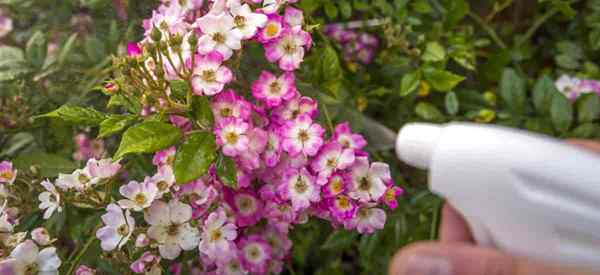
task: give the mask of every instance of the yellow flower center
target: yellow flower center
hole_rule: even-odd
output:
[[[279,26],[275,23],[268,23],[265,30],[267,36],[270,37],[272,37],[278,34],[279,30]]]
[[[269,85],[270,91],[271,94],[275,95],[279,95],[282,89],[281,85],[278,81],[274,81]]]
[[[360,179],[359,184],[359,189],[364,191],[368,191],[371,187],[371,183],[367,177],[364,177]]]
[[[238,15],[234,17],[234,22],[236,26],[236,27],[241,28],[245,27],[246,23],[246,18]]]
[[[145,204],[147,200],[145,195],[141,193],[138,193],[134,198],[135,203],[139,205],[141,205]]]
[[[209,235],[211,241],[215,241],[220,240],[222,236],[222,232],[219,230],[212,230]]]
[[[216,80],[216,75],[215,71],[211,70],[206,70],[201,73],[201,78],[206,82],[215,82]]]
[[[298,177],[298,178],[294,186],[295,190],[299,193],[303,193],[307,191],[308,189],[308,184],[301,178],[303,177]]]
[[[301,130],[298,134],[298,139],[303,142],[304,142],[308,141],[310,137],[307,131],[305,130]]]
[[[215,33],[214,33],[212,37],[213,41],[219,44],[221,44],[225,43],[225,35],[219,32]]]
[[[226,143],[231,144],[236,144],[238,140],[239,136],[234,132],[229,132],[224,135],[224,136]]]

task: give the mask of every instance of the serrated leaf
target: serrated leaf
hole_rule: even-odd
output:
[[[445,100],[445,104],[447,112],[451,115],[455,115],[458,113],[459,109],[459,103],[458,98],[454,92],[450,92],[446,95]]]
[[[581,123],[593,122],[595,120],[599,118],[600,112],[600,100],[599,96],[595,93],[588,93],[582,95],[577,99],[576,106],[577,106],[578,122]]]
[[[558,132],[562,133],[566,133],[570,128],[572,124],[573,120],[573,108],[570,101],[561,93],[554,93],[551,106],[550,113],[554,127]]]
[[[502,77],[500,81],[500,96],[503,101],[513,114],[522,114],[525,112],[526,98],[526,85],[525,80],[518,75],[512,68],[508,68],[504,70]]]
[[[413,72],[405,74],[402,78],[400,88],[400,96],[405,96],[409,95],[415,91],[416,91],[419,85],[420,81],[420,74],[417,70],[416,72]]]
[[[442,61],[445,59],[446,55],[446,51],[444,47],[439,43],[437,42],[429,42],[427,45],[425,50],[422,56],[422,60],[426,62],[437,62]]]
[[[214,161],[216,157],[216,144],[215,137],[213,134],[205,132],[190,134],[184,143],[178,148],[173,166],[176,180],[178,184],[186,183],[194,180],[206,174],[210,166]]]
[[[16,157],[13,161],[13,163],[18,170],[25,171],[29,171],[31,166],[35,166],[39,172],[39,175],[44,178],[49,177],[54,177],[61,173],[70,173],[77,169],[77,165],[72,161],[64,157],[57,155],[47,153],[43,152],[35,152],[31,153],[25,153]]]
[[[157,121],[146,121],[129,128],[124,133],[118,149],[113,158],[116,160],[121,158],[125,155],[131,153],[152,153],[167,148],[180,140],[182,136],[181,130],[173,125]]]
[[[354,231],[349,231],[341,229],[333,232],[329,236],[321,246],[322,249],[343,249],[351,246],[359,234]]]
[[[235,162],[230,158],[222,155],[222,159],[219,162],[217,166],[217,174],[221,182],[222,183],[230,188],[237,189],[238,185],[237,178],[237,170]]]
[[[461,82],[466,78],[455,74],[448,71],[443,70],[434,68],[426,68],[424,71],[424,76],[426,80],[435,90],[445,92],[449,91],[453,89]]]
[[[57,118],[69,123],[81,125],[92,126],[96,126],[98,125],[107,118],[107,115],[96,110],[92,108],[81,107],[77,106],[64,105],[49,113],[37,116],[34,118]]]
[[[535,85],[533,89],[533,94],[532,94],[534,106],[537,112],[542,115],[546,115],[550,113],[549,112],[552,101],[553,94],[557,92],[554,82],[548,75],[544,75],[537,80]]]
[[[194,96],[192,100],[192,114],[195,120],[200,124],[204,126],[209,126],[213,125],[214,121],[214,115],[212,111],[208,97],[202,96],[203,97]]]
[[[103,138],[117,133],[123,130],[128,126],[135,121],[136,117],[131,115],[113,115],[100,123],[99,135],[98,136],[99,138]]]

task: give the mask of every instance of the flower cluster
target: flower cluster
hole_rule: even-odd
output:
[[[356,61],[365,64],[369,64],[373,61],[377,49],[379,45],[379,41],[376,36],[365,32],[360,32],[346,27],[342,24],[330,24],[325,27],[325,34],[341,45],[345,59],[349,61]]]
[[[573,77],[566,75],[562,75],[555,83],[557,89],[571,100],[575,100],[583,94],[590,93],[597,93],[600,97],[600,81],[588,79],[581,79]]]
[[[79,133],[81,134],[76,135],[74,139],[76,147],[76,149],[73,155],[73,159],[79,161],[86,161],[89,159],[95,158],[98,159],[103,157],[105,153],[104,142],[100,139],[95,139],[93,140],[89,138],[87,134],[83,133]]]
[[[45,228],[41,227],[31,231],[31,239],[25,239],[27,236],[27,232],[22,232],[12,235],[11,241],[3,240],[4,246],[12,247],[11,243],[18,243],[10,253],[0,261],[0,274],[58,274],[58,269],[62,263],[57,254],[56,247],[50,245],[55,241],[50,239],[48,232]]]

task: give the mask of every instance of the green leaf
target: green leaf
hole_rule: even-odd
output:
[[[324,5],[325,13],[330,19],[336,19],[338,15],[338,10],[334,2],[332,1],[326,1]]]
[[[448,30],[454,26],[458,23],[468,14],[469,9],[469,3],[464,0],[445,0],[441,2],[446,10],[446,23]]]
[[[554,93],[551,106],[550,113],[551,117],[554,127],[558,132],[562,133],[566,133],[572,125],[573,119],[573,108],[570,101],[561,93]]]
[[[23,66],[23,64],[25,60],[24,56],[23,51],[19,48],[8,46],[0,46],[0,68],[8,67]]]
[[[600,50],[600,28],[597,28],[590,32],[589,37],[589,43],[592,50]]]
[[[168,82],[171,89],[171,93],[173,97],[174,98],[180,101],[184,102],[190,89],[190,88],[187,82],[183,80],[179,79]]]
[[[437,62],[442,61],[445,59],[446,55],[446,51],[444,47],[439,43],[437,42],[429,42],[426,47],[425,51],[421,57],[423,61],[428,62]]]
[[[454,92],[450,92],[446,95],[445,100],[445,104],[447,112],[451,115],[455,115],[458,113],[459,109],[459,103],[458,98]]]
[[[61,173],[70,173],[79,167],[72,161],[64,157],[57,155],[47,153],[43,152],[34,152],[32,153],[25,153],[16,157],[13,162],[15,166],[18,170],[25,171],[29,171],[31,166],[35,166],[39,172],[40,176],[45,178],[54,177]]]
[[[554,82],[548,75],[544,75],[537,80],[535,85],[533,89],[533,94],[532,94],[534,106],[537,112],[542,115],[548,115],[550,111],[550,108],[552,101],[553,94],[558,92],[554,83]]]
[[[419,85],[421,76],[420,72],[416,71],[414,72],[408,73],[403,76],[401,81],[400,90],[400,96],[405,96],[409,95],[415,91],[416,91]]]
[[[123,130],[135,121],[136,117],[131,115],[113,115],[101,122],[99,132],[98,138],[103,138],[117,133]]]
[[[513,69],[508,68],[504,70],[502,77],[500,81],[500,96],[503,101],[513,114],[522,114],[525,112],[526,98],[526,85],[525,80],[518,75]]]
[[[224,185],[237,190],[238,185],[237,178],[237,170],[235,162],[230,158],[223,155],[221,159],[218,163],[217,168],[217,174],[220,180]]]
[[[13,80],[21,76],[31,72],[31,69],[23,66],[24,67],[16,67],[0,70],[0,82],[9,81]]]
[[[349,231],[342,229],[335,231],[329,235],[329,236],[321,246],[322,249],[342,249],[347,248],[351,246],[359,234],[354,231]]]
[[[348,0],[342,0],[338,2],[339,8],[339,10],[343,19],[347,19],[351,17],[352,15],[352,6]]]
[[[332,79],[340,79],[342,76],[342,70],[337,52],[333,47],[327,46],[321,51],[323,79],[329,80]]]
[[[421,102],[416,105],[415,109],[415,113],[421,118],[427,121],[440,122],[444,120],[444,117],[437,107],[429,103],[425,102]]]
[[[361,254],[361,256],[366,257],[371,257],[375,251],[381,239],[381,232],[375,232],[375,233],[368,235],[363,235],[361,238],[359,246],[359,250]]]
[[[429,2],[426,0],[414,0],[416,1],[411,1],[412,5],[412,7],[416,12],[425,14],[433,12],[433,9]]]
[[[75,44],[77,37],[78,33],[73,33],[67,40],[61,50],[58,56],[58,60],[59,64],[64,64],[64,63],[68,57],[72,50]]]
[[[57,118],[69,123],[73,124],[91,126],[96,126],[98,125],[107,118],[107,115],[96,110],[92,108],[81,107],[77,106],[64,105],[53,111],[43,115],[37,116],[33,118]]]
[[[424,71],[424,76],[428,83],[436,90],[444,92],[450,91],[454,88],[461,82],[466,78],[444,70],[433,68],[426,68]]]
[[[214,116],[212,110],[208,97],[202,96],[194,96],[192,100],[192,114],[195,120],[200,124],[204,126],[209,126],[213,125],[214,121]]]
[[[137,101],[133,100],[129,100],[122,95],[120,94],[116,94],[111,96],[107,104],[107,108],[112,108],[120,106],[125,108],[125,109],[131,113],[138,114],[141,110],[141,104]]]
[[[182,133],[180,129],[170,124],[157,121],[146,121],[129,128],[125,132],[118,149],[113,158],[114,159],[120,159],[125,155],[131,153],[152,153],[166,148],[174,144],[181,139]]]
[[[41,31],[37,31],[39,32],[34,33],[28,41],[26,47],[26,58],[29,63],[35,68],[41,68],[44,63],[46,59],[47,51],[47,41],[45,35]]]
[[[554,130],[552,124],[552,122],[546,119],[536,118],[530,118],[526,120],[525,124],[525,128],[530,131],[541,133],[548,135],[554,135]]]
[[[210,166],[214,161],[216,157],[216,150],[217,150],[215,138],[213,134],[205,132],[190,134],[186,140],[177,151],[173,165],[175,177],[178,184],[186,183],[194,180],[206,174]]]
[[[92,36],[88,36],[88,37],[85,42],[84,47],[85,52],[87,56],[91,61],[98,62],[102,60],[106,55],[106,49],[105,44],[101,40],[96,37]]]
[[[599,96],[595,93],[588,93],[579,97],[576,103],[578,118],[579,123],[583,123],[592,122],[599,118],[600,112],[600,100]]]
[[[570,136],[574,138],[587,139],[595,138],[599,132],[600,131],[599,126],[593,123],[584,123],[573,130]]]

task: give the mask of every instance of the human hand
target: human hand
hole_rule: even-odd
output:
[[[443,209],[440,231],[440,240],[436,242],[422,242],[411,245],[397,252],[390,263],[389,268],[389,275],[600,275],[600,273],[578,270],[574,268],[556,266],[552,264],[535,261],[527,258],[513,256],[498,250],[476,246],[475,242],[464,218],[451,205],[446,204]],[[600,153],[600,143],[586,140],[571,140],[570,143]]]

